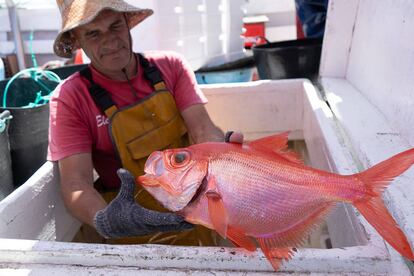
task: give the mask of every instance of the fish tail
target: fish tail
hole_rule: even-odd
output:
[[[355,174],[358,179],[364,183],[367,190],[366,196],[362,199],[352,202],[359,211],[368,221],[382,236],[385,240],[397,250],[400,254],[409,259],[414,260],[414,254],[406,237],[393,218],[385,206],[381,196],[382,193],[393,179],[408,169],[414,162],[414,149],[410,149],[394,156],[380,163],[361,173]]]

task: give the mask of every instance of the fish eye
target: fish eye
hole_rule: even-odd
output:
[[[187,154],[181,153],[177,153],[176,155],[175,153],[174,160],[176,164],[180,164],[184,162],[185,161],[187,156],[185,155]]]
[[[174,154],[171,155],[170,160],[170,164],[173,166],[179,167],[184,166],[189,162],[186,161],[188,161],[190,156],[189,153],[184,151],[185,152],[178,152]]]

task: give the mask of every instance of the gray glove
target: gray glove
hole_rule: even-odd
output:
[[[185,222],[183,218],[172,213],[167,213],[159,212],[147,209],[141,206],[135,202],[134,197],[135,180],[131,173],[124,169],[119,169],[117,173],[121,180],[121,187],[119,192],[115,199],[105,208],[97,212],[94,218],[94,225],[99,234],[106,238],[118,238],[132,236],[138,236],[150,234],[158,232],[165,232],[191,229],[193,225],[189,223]]]

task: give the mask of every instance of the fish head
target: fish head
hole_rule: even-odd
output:
[[[138,183],[145,189],[166,208],[172,211],[181,211],[192,200],[206,175],[208,170],[208,161],[202,158],[197,158],[194,152],[187,148],[180,149],[170,149],[163,151],[157,151],[152,153],[147,160],[144,169],[145,174],[137,178]]]

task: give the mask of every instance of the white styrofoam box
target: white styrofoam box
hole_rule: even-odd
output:
[[[293,0],[276,0],[278,1],[270,0],[247,0],[246,3],[245,8],[247,15],[254,15],[261,14],[274,13],[290,11],[295,9],[295,1]]]
[[[206,44],[207,56],[216,57],[214,56],[219,56],[222,52],[223,45],[221,40],[220,39],[220,35],[208,35],[208,38]]]
[[[219,34],[223,33],[222,16],[224,15],[220,14],[216,14],[218,15],[207,15],[206,18],[206,32],[208,35],[215,34]]]
[[[265,36],[269,41],[274,42],[284,41],[291,40],[295,40],[297,37],[297,30],[296,25],[284,25],[286,26],[266,27],[266,31]]]
[[[189,37],[185,37],[184,40],[184,52],[187,54],[185,55],[189,60],[194,59],[198,59],[204,56],[204,48],[205,42],[202,41],[199,36],[193,36]]]
[[[210,14],[214,15],[215,14],[221,14],[221,10],[220,5],[221,7],[222,0],[205,0],[206,9],[206,13],[210,15]]]
[[[205,7],[205,1],[203,0],[192,0],[190,1],[186,0],[182,0],[181,4],[183,8],[183,14],[189,15],[199,13],[205,12],[206,8]]]
[[[239,48],[239,45],[244,43],[244,38],[239,34],[241,33],[233,33],[235,34],[230,34],[229,41],[228,49],[228,53],[237,53]]]
[[[184,15],[182,19],[182,26],[183,24],[182,31],[182,35],[185,37],[197,35],[202,35],[206,34],[205,29],[204,31],[203,17],[198,14],[190,14],[188,15]]]
[[[163,40],[176,39],[181,39],[185,36],[183,34],[185,29],[184,24],[184,19],[182,16],[170,15],[162,15],[164,16],[159,16],[159,21],[163,23],[162,24],[158,24],[159,29],[163,28],[162,29],[162,32],[166,35],[159,36],[159,41],[157,41],[159,45],[159,47],[162,47],[162,42]],[[153,32],[150,36],[154,36]]]
[[[218,0],[210,1],[202,0],[190,1],[186,0],[162,1],[152,1],[148,0],[138,1],[129,0],[130,3],[144,8],[150,8],[155,11],[154,15],[143,22],[136,28],[132,29],[132,36],[138,38],[133,40],[139,43],[134,44],[134,51],[156,50],[160,49],[167,50],[165,45],[171,45],[170,40],[176,39],[178,44],[183,44],[181,54],[189,60],[192,67],[195,70],[221,55],[222,63],[226,61],[230,55],[235,56],[236,52],[239,56],[244,50],[243,40],[237,38],[241,33],[243,12],[241,8],[244,0]],[[222,41],[225,43],[221,48],[221,52],[214,56],[209,56],[207,48],[208,40],[212,35],[221,34],[229,34],[232,33],[237,33],[237,37],[232,34]],[[173,50],[178,50],[175,46]]]
[[[157,1],[145,0],[143,1],[126,1],[134,5],[143,8],[151,8],[154,10],[154,14],[151,16],[156,16],[157,14],[161,16],[165,15],[169,15],[182,12],[181,4],[182,0],[177,0],[163,1],[163,3],[158,5]]]

